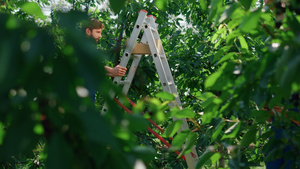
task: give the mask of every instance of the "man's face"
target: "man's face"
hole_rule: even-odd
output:
[[[102,30],[104,29],[91,29],[93,30],[87,29],[86,32],[87,36],[90,36],[88,37],[92,36],[96,41],[97,43],[101,37],[102,39]]]

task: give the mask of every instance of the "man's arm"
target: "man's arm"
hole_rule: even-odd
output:
[[[105,66],[105,68],[107,76],[113,77],[118,76],[124,76],[127,70],[127,69],[126,67],[122,67],[118,65],[117,66],[113,68],[111,67]]]

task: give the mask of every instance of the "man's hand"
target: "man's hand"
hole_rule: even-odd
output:
[[[127,70],[127,69],[128,68],[124,67],[117,65],[117,66],[113,68],[106,66],[105,67],[106,73],[107,71],[107,76],[113,77],[118,76],[124,76]]]

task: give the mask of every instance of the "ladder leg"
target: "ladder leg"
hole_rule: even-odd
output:
[[[135,26],[129,40],[123,55],[120,64],[120,66],[126,67],[131,56],[132,51],[137,40],[139,34],[143,27],[143,23],[146,17],[146,15],[147,13],[143,11],[140,11],[138,18],[135,24]],[[114,78],[114,82],[119,83],[122,77],[118,76]]]
[[[150,27],[145,26],[144,32],[146,34],[149,45],[155,65],[164,91],[171,93],[176,95],[176,103],[180,108],[181,110],[181,104],[174,81],[174,80],[171,73],[167,59],[164,53],[163,49],[162,47],[160,52],[158,49],[155,43],[155,39],[154,37],[160,41],[160,40],[159,36],[156,29],[153,34],[152,31]],[[198,158],[196,150],[194,145],[191,151],[192,152],[185,155],[187,164],[190,169],[194,169],[195,167],[196,162]],[[181,130],[189,129],[186,119],[178,119],[183,121],[183,124],[178,132],[183,131]],[[170,108],[171,108],[177,105],[174,104],[169,104]],[[177,118],[173,118],[173,120],[177,120]]]
[[[129,89],[132,83],[132,81],[134,77],[136,71],[142,56],[143,55],[138,55],[134,54],[134,59],[130,67],[130,69],[128,75],[126,79],[126,82],[122,89],[123,94],[127,95]],[[143,35],[141,41],[142,43],[146,43],[146,37],[147,36]]]
[[[132,83],[132,81],[136,72],[137,69],[142,56],[143,55],[135,55],[131,65],[130,68],[130,69],[125,81],[126,81],[126,82],[123,87],[122,89],[122,93],[126,95],[127,95],[129,89]]]

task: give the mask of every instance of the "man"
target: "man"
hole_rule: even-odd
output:
[[[101,37],[102,39],[102,30],[104,29],[104,25],[99,20],[95,19],[91,19],[90,22],[85,29],[85,32],[88,37],[90,37],[94,38],[97,43]],[[126,67],[122,67],[118,65],[117,66],[113,68],[108,66],[105,66],[105,68],[107,76],[113,77],[118,76],[124,76],[127,70],[127,68]]]

